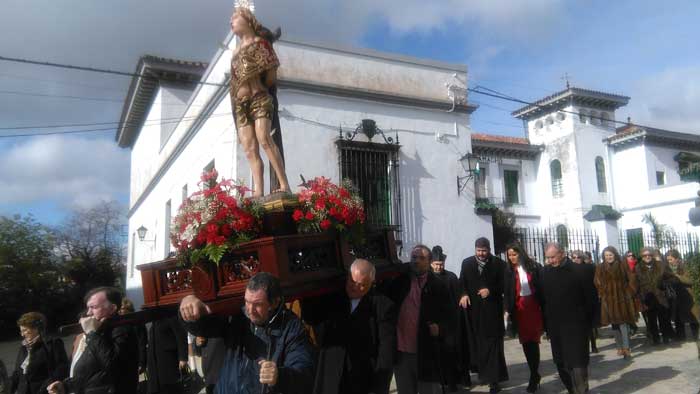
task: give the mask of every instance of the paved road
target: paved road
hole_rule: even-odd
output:
[[[626,361],[615,354],[614,341],[609,330],[601,330],[601,335],[608,338],[598,340],[600,353],[592,355],[590,369],[590,385],[592,393],[609,394],[650,393],[675,394],[696,394],[700,388],[700,363],[695,343],[691,342],[655,347],[644,345],[645,339],[643,334],[637,334],[632,338],[633,356],[632,361]],[[505,345],[510,380],[503,385],[503,393],[524,393],[529,373],[523,353],[517,339],[507,339]],[[541,373],[543,377],[540,393],[547,394],[564,393],[565,391],[559,380],[552,362],[549,343],[545,339],[541,346]],[[10,370],[14,368],[14,362],[19,342],[0,342],[0,358]],[[475,386],[470,391],[462,390],[458,393],[488,393],[488,386]],[[72,338],[63,338],[67,347],[72,344]]]

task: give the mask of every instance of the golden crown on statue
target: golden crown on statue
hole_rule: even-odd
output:
[[[255,10],[254,1],[252,0],[236,0],[235,3],[235,8],[244,8],[249,10],[252,12],[256,11]]]

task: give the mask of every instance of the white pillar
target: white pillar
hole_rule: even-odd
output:
[[[605,219],[593,221],[590,222],[591,229],[598,235],[601,250],[608,246],[613,246],[620,250],[619,239],[619,233],[617,224],[617,220]],[[622,254],[624,251],[620,251]]]

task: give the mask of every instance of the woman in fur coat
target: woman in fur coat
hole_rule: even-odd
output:
[[[628,265],[623,262],[617,250],[613,246],[608,246],[603,251],[603,263],[598,266],[596,270],[594,282],[599,294],[601,306],[601,326],[612,325],[615,335],[617,353],[627,359],[631,358],[629,339],[629,331],[630,325],[635,323],[638,315],[635,305],[635,296],[637,292],[637,284],[635,276],[630,270]]]

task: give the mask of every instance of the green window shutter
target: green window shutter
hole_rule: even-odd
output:
[[[518,171],[508,170],[504,170],[505,196],[505,202],[508,204],[515,204],[519,203],[518,177]]]

